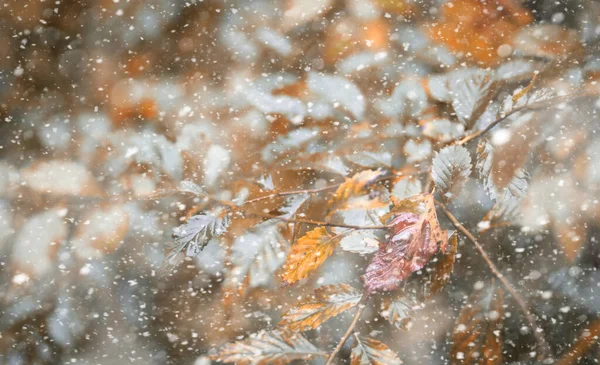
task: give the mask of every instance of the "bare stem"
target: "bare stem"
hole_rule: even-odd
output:
[[[519,112],[529,110],[536,110],[556,106],[562,103],[586,96],[592,96],[593,94],[586,92],[578,92],[570,94],[556,97],[528,104],[515,108],[500,117],[483,129],[468,135],[455,143],[462,146],[472,140],[476,139],[485,134],[509,117]]]
[[[329,356],[325,365],[331,365],[336,356],[339,352],[347,340],[352,334],[357,323],[362,313],[366,307],[365,304],[367,297],[363,296],[360,301],[358,307],[357,311],[355,314],[353,319],[344,335],[338,344],[333,351]]]
[[[335,184],[319,188],[309,189],[294,190],[290,191],[278,192],[248,200],[243,204],[250,204],[269,199],[273,199],[273,198],[291,195],[312,194],[324,191],[336,189],[342,184]]]
[[[436,204],[443,212],[455,227],[473,243],[482,256],[492,272],[500,281],[506,289],[516,301],[529,324],[536,340],[539,351],[538,360],[549,357],[552,353],[548,344],[545,339],[542,331],[537,324],[536,319],[530,311],[525,301],[518,293],[511,284],[499,270],[489,256],[485,250],[477,240],[456,218],[447,208],[444,204],[436,201]]]
[[[257,211],[252,211],[244,206],[239,206],[231,202],[210,198],[216,203],[220,205],[229,207],[233,210],[241,211],[248,215],[261,217],[271,219],[279,220],[295,224],[302,223],[326,227],[332,227],[347,228],[357,230],[371,230],[388,229],[389,227],[385,225],[371,226],[363,226],[332,223],[308,219],[296,218],[290,218]]]

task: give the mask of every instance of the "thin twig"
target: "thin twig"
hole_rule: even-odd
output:
[[[346,332],[338,344],[333,351],[329,356],[325,365],[331,365],[336,356],[339,352],[347,340],[352,334],[357,323],[362,313],[366,307],[365,303],[368,297],[364,296],[360,300],[357,311],[355,314],[353,319],[348,328]]]
[[[551,350],[543,335],[542,331],[537,324],[536,319],[530,311],[526,303],[523,299],[496,266],[485,250],[477,240],[456,218],[447,208],[444,204],[436,201],[436,204],[443,212],[455,227],[465,235],[475,246],[482,256],[492,272],[501,282],[506,289],[516,301],[528,322],[531,328],[537,343],[537,346],[540,351],[540,355],[538,357],[538,361],[551,356]]]
[[[472,140],[476,139],[485,134],[509,117],[519,112],[529,110],[536,110],[559,105],[564,102],[571,101],[580,97],[593,96],[594,94],[587,92],[579,92],[561,96],[560,96],[521,106],[513,109],[496,120],[483,129],[468,135],[455,143],[462,146]]]
[[[324,187],[311,189],[305,189],[279,192],[263,196],[248,200],[243,204],[250,204],[258,202],[263,200],[272,199],[279,197],[291,195],[310,194],[316,193],[329,190],[337,189],[342,183],[338,184],[330,185]]]
[[[265,218],[279,220],[291,223],[302,223],[326,227],[333,227],[346,228],[358,230],[371,230],[388,229],[389,227],[385,225],[373,226],[363,226],[343,224],[331,223],[307,219],[297,218],[290,218],[257,211],[252,211],[244,206],[239,206],[231,202],[210,198],[214,203],[231,208],[233,210],[241,211],[246,214]]]

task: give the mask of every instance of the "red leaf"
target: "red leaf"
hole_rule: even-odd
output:
[[[422,194],[399,202],[394,208],[391,219],[387,223],[390,227],[391,236],[386,244],[380,246],[362,278],[366,289],[369,294],[377,292],[394,290],[399,287],[400,283],[410,276],[413,272],[420,270],[438,250],[438,242],[442,251],[444,251],[448,243],[447,231],[441,230],[436,215],[433,197],[431,194]]]

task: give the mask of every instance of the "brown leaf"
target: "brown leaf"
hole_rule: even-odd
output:
[[[278,325],[284,326],[288,329],[294,331],[304,331],[310,329],[314,329],[318,327],[327,320],[357,305],[362,297],[362,294],[349,285],[343,283],[338,285],[331,285],[318,288],[313,296],[302,302],[297,306],[291,309],[283,315],[283,319]]]
[[[391,236],[387,243],[382,245],[368,266],[362,278],[366,289],[369,294],[377,292],[394,290],[407,278],[414,272],[421,269],[438,250],[438,242],[443,253],[448,243],[447,231],[441,230],[437,218],[432,194],[421,194],[400,202],[394,208],[387,223],[390,227]]]
[[[217,354],[210,356],[213,360],[225,363],[234,363],[240,365],[249,365],[286,364],[295,360],[308,360],[315,356],[326,356],[324,354],[301,335],[282,331],[277,330],[269,332],[263,331],[251,335],[248,339],[228,344],[219,350]]]
[[[388,346],[381,342],[370,338],[361,338],[355,334],[355,345],[352,350],[351,355],[351,365],[399,365],[403,363],[397,355],[397,354],[390,350]]]
[[[471,295],[467,304],[463,307],[457,320],[455,329],[452,336],[452,344],[450,352],[450,358],[451,364],[474,364],[497,365],[502,364],[502,342],[501,335],[503,311],[503,290],[492,285],[487,290],[482,288]]]
[[[455,232],[449,239],[449,243],[441,258],[436,262],[430,275],[429,282],[430,287],[426,292],[426,298],[429,298],[437,293],[446,286],[450,279],[453,272],[456,257],[458,241],[458,236]]]
[[[329,201],[329,208],[332,213],[338,210],[346,209],[359,206],[363,209],[372,209],[383,206],[376,200],[371,200],[367,202],[359,196],[364,195],[368,192],[367,187],[384,173],[380,170],[366,170],[356,174],[351,178],[346,178],[345,182],[339,186],[335,193]]]
[[[585,329],[580,337],[562,356],[554,365],[572,365],[579,364],[581,358],[593,345],[597,343],[600,338],[600,320],[595,320]]]
[[[288,285],[307,277],[309,273],[315,270],[324,262],[327,257],[331,255],[337,244],[337,242],[330,236],[325,227],[318,227],[311,231],[307,232],[305,236],[301,237],[296,244],[293,245],[285,263],[282,279],[284,284]]]

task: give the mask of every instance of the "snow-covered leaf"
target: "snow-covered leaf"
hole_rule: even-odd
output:
[[[180,226],[173,229],[173,235],[175,240],[175,244],[171,252],[168,256],[168,260],[172,261],[175,257],[179,253],[186,249],[186,255],[191,257],[198,255],[211,239],[219,236],[225,233],[231,221],[227,211],[225,210],[215,210],[213,211],[193,216]]]
[[[373,253],[377,251],[380,243],[379,238],[375,234],[373,230],[356,230],[344,235],[340,242],[340,246],[343,250],[363,255]]]
[[[266,365],[268,364],[281,365],[289,363],[295,360],[300,360],[307,361],[316,356],[327,356],[313,345],[300,334],[277,330],[272,331],[263,331],[250,335],[248,339],[243,340],[225,345],[216,354],[211,356],[213,360],[219,361],[225,363],[234,363],[240,365]]]
[[[81,223],[76,228],[73,234],[72,244],[77,255],[83,258],[98,258],[115,250],[119,247],[128,231],[129,225],[129,216],[121,205],[115,205],[102,208],[93,209],[84,216]]]
[[[279,136],[276,141],[265,146],[262,152],[262,157],[265,162],[270,163],[274,161],[279,156],[293,149],[298,149],[303,145],[318,135],[318,129],[314,128],[299,128],[294,130],[286,135]]]
[[[357,305],[361,299],[363,293],[346,284],[324,286],[316,289],[314,294],[290,309],[282,317],[282,321],[278,324],[292,331],[305,331],[311,329],[315,329],[330,318],[335,316]]]
[[[464,147],[457,145],[453,145],[444,148],[434,157],[432,167],[432,177],[438,193],[446,199],[450,200],[459,194],[462,187],[471,174],[471,158],[469,153]]]
[[[420,180],[416,178],[407,177],[400,180],[394,184],[391,194],[393,198],[400,200],[406,199],[421,193],[423,188]]]
[[[206,195],[206,192],[198,185],[192,181],[188,180],[183,180],[185,181],[181,181],[177,189],[179,191],[187,193],[193,194],[199,197],[202,197]]]
[[[409,329],[411,325],[412,319],[414,312],[422,308],[413,297],[403,293],[403,294],[396,298],[389,301],[385,307],[381,314],[389,323],[394,325],[397,329]]]
[[[362,338],[355,334],[355,345],[352,350],[351,355],[351,365],[400,365],[403,363],[400,359],[397,354],[390,350],[388,346],[381,342],[370,338]]]
[[[209,147],[204,162],[204,183],[208,186],[213,186],[217,181],[217,180],[228,167],[231,161],[230,151],[219,145],[214,144]]]
[[[68,228],[65,222],[64,218],[68,211],[63,208],[55,207],[44,212],[33,215],[23,224],[15,238],[12,255],[12,264],[17,271],[36,278],[40,278],[49,272],[55,265],[54,261],[59,248],[68,235]]]
[[[445,143],[450,142],[464,135],[464,125],[458,123],[454,123],[446,119],[435,119],[425,124],[423,131],[424,135],[435,140]]]
[[[340,76],[312,72],[308,74],[307,85],[310,91],[323,100],[327,101],[335,106],[339,104],[343,108],[347,110],[351,113],[358,119],[362,119],[365,111],[366,103],[361,91],[354,83]]]
[[[97,196],[102,194],[101,190],[93,175],[81,164],[72,161],[50,160],[51,161],[39,162],[34,164],[20,171],[23,180],[29,187],[37,192],[61,195]]]
[[[258,225],[247,231],[236,239],[231,248],[231,261],[234,267],[231,271],[230,281],[234,284],[240,285],[247,281],[250,288],[264,286],[270,283],[277,269],[285,262],[286,254],[289,249],[290,244],[280,231],[285,228],[285,223],[279,221],[269,220]]]
[[[497,87],[497,83],[491,72],[483,70],[465,70],[465,73],[457,74],[450,80],[448,85],[452,99],[452,106],[460,121],[465,125],[466,129],[470,129],[485,110],[488,104],[495,95]]]

